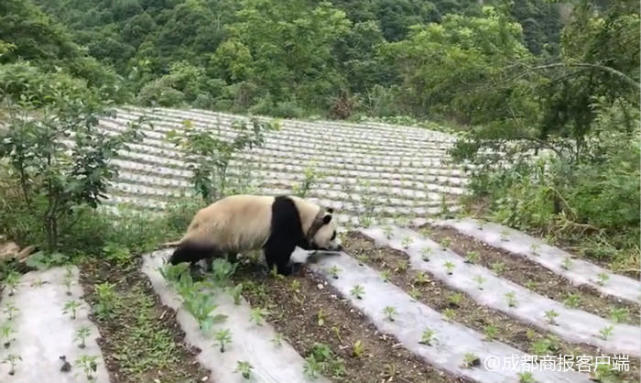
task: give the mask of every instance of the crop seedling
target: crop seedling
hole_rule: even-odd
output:
[[[11,336],[15,333],[15,331],[11,326],[11,324],[7,322],[0,326],[0,336],[3,341],[3,345],[5,349],[9,348],[11,344],[11,343],[16,339]]]
[[[436,340],[436,332],[429,328],[426,328],[423,332],[419,343],[424,345],[431,346]]]
[[[365,351],[365,349],[361,340],[357,340],[353,345],[352,350],[352,356],[356,358],[361,358]]]
[[[557,352],[560,348],[558,339],[552,336],[547,336],[547,337],[534,341],[531,346],[531,353],[538,355],[545,355],[551,353]],[[534,339],[536,335],[533,333],[527,335],[529,339]]]
[[[8,296],[12,296],[15,294],[16,288],[19,282],[20,276],[20,274],[14,271],[10,271],[10,272],[6,274],[4,282],[6,287],[8,288]]]
[[[420,285],[429,283],[430,281],[430,279],[425,272],[421,271],[422,272],[417,272],[412,283]]]
[[[217,307],[217,305],[213,303],[213,297],[208,293],[193,290],[184,297],[184,303],[185,309],[193,315],[198,322],[200,327],[204,332],[208,333],[213,325],[218,322],[223,322],[226,318],[226,316],[222,314],[218,314],[213,316],[211,314]]]
[[[214,334],[214,338],[218,343],[219,349],[221,353],[225,353],[225,346],[230,343],[231,343],[232,338],[231,337],[231,331],[228,329],[222,329],[220,330],[215,332]]]
[[[365,292],[364,288],[360,285],[356,284],[350,291],[350,294],[358,299],[362,299],[363,296]]]
[[[283,346],[282,345],[283,341],[283,338],[282,334],[278,333],[277,332],[271,340],[272,343],[277,347]]]
[[[83,355],[75,361],[75,365],[81,369],[85,375],[88,382],[93,382],[96,380],[94,375],[97,370],[97,356],[93,356]]]
[[[607,340],[612,334],[614,330],[614,327],[612,326],[607,326],[599,330],[600,335],[603,340]]]
[[[484,331],[485,338],[488,340],[492,340],[495,339],[498,333],[498,328],[492,325],[488,325],[486,326],[485,326],[483,331]]]
[[[237,366],[235,371],[236,373],[240,373],[244,379],[249,380],[251,377],[251,371],[253,367],[249,362],[245,361],[237,361]]]
[[[390,272],[389,270],[385,270],[383,271],[382,271],[380,275],[381,275],[381,279],[386,283],[390,280]]]
[[[86,348],[86,341],[87,337],[91,334],[90,328],[86,326],[83,326],[77,330],[75,336],[75,340],[79,342],[78,347],[82,349]]]
[[[571,258],[569,257],[565,257],[561,265],[561,268],[566,271],[570,269],[573,263]]]
[[[544,313],[545,317],[548,321],[549,324],[555,325],[556,323],[556,319],[559,315],[556,311],[552,310],[549,310]]]
[[[66,302],[63,308],[63,313],[65,314],[70,313],[72,321],[76,319],[77,311],[81,304],[74,300],[69,300],[71,301]]]
[[[220,286],[224,286],[232,275],[235,273],[238,264],[236,263],[233,264],[225,259],[221,258],[216,258],[212,263],[212,276],[216,284]]]
[[[444,266],[446,270],[448,275],[452,275],[454,270],[455,266],[452,262],[448,261],[444,263]]]
[[[603,286],[608,282],[610,278],[608,274],[603,272],[601,273],[599,273],[597,277],[598,278],[597,283],[598,285]]]
[[[323,372],[327,373],[327,375],[335,377],[342,377],[345,373],[345,367],[342,359],[335,356],[331,349],[326,344],[316,343],[312,348],[311,353],[305,358],[306,362],[304,366],[304,372],[306,376],[313,379],[319,376]]]
[[[396,309],[394,307],[390,306],[386,306],[383,310],[383,312],[387,319],[392,322],[395,320],[394,317],[397,313]]]
[[[63,281],[63,283],[66,288],[66,293],[67,297],[72,295],[71,288],[73,284],[73,272],[71,268],[72,267],[67,267],[65,273]]]
[[[16,314],[20,311],[19,310],[13,303],[8,303],[5,308],[3,312],[7,315],[7,319],[10,321],[14,319]]]
[[[619,323],[624,322],[629,319],[629,310],[626,308],[611,308],[610,311],[610,317],[615,323]]]
[[[480,256],[478,252],[474,251],[468,251],[465,259],[465,263],[467,263],[472,264],[477,263],[480,258]]]
[[[396,269],[394,269],[398,272],[405,273],[407,270],[409,266],[408,261],[404,260],[400,260],[397,262]]]
[[[430,261],[430,257],[432,253],[432,249],[428,247],[426,247],[421,250],[421,255],[422,259],[424,262],[428,262]]]
[[[8,374],[12,376],[15,375],[15,369],[17,365],[18,362],[22,360],[22,359],[19,355],[13,354],[8,354],[3,361],[3,363],[8,364],[9,364],[10,369],[8,373]]]
[[[505,294],[506,299],[509,307],[516,307],[517,305],[516,295],[515,292],[509,292]]]
[[[333,265],[328,271],[329,275],[334,279],[338,279],[339,278],[339,274],[341,271],[341,269],[337,266]]]
[[[309,355],[306,359],[305,357],[304,372],[305,376],[306,376],[312,379],[316,379],[321,373],[321,366],[320,362],[316,360],[316,359],[313,355]]]
[[[418,301],[422,296],[422,294],[420,290],[415,287],[412,287],[408,293],[413,300]]]
[[[451,321],[455,318],[456,314],[456,312],[454,309],[450,308],[445,308],[447,309],[443,310],[443,316],[447,319],[445,320]]]
[[[536,383],[536,381],[533,376],[531,372],[520,372],[522,373],[518,373],[519,379],[519,383]]]
[[[524,285],[527,289],[532,290],[536,289],[537,285],[537,283],[536,282],[532,280],[527,280]]]
[[[492,264],[491,263],[491,268],[494,273],[498,274],[502,274],[505,270],[505,264],[502,262],[496,262]]]
[[[263,325],[265,320],[265,316],[269,315],[269,311],[265,309],[258,307],[253,309],[252,309],[250,313],[250,321],[254,322],[257,326],[261,326]]]
[[[465,353],[462,365],[464,368],[468,368],[475,367],[480,365],[480,358],[476,355],[472,353]]]
[[[402,239],[402,243],[401,243],[404,249],[408,249],[409,247],[413,242],[413,241],[412,237],[408,236],[406,236]]]
[[[479,290],[483,290],[483,285],[486,280],[483,276],[479,275],[474,276],[474,280],[477,284],[477,286]]]
[[[579,295],[577,294],[568,294],[564,301],[564,305],[571,308],[576,308],[580,305],[581,299]]]

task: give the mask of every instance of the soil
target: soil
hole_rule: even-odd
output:
[[[372,383],[388,382],[417,383],[430,382],[437,383],[467,382],[451,376],[428,365],[424,361],[402,347],[394,337],[379,332],[367,318],[354,308],[320,277],[303,268],[298,276],[292,276],[287,278],[267,276],[251,265],[242,265],[234,277],[235,282],[244,282],[243,294],[253,307],[267,308],[270,313],[267,320],[303,357],[309,356],[314,344],[321,343],[329,346],[335,355],[343,360],[345,374],[333,375],[330,370],[322,373],[335,382]],[[360,340],[365,352],[359,357],[353,356],[353,345]]]
[[[111,318],[101,320],[92,315],[92,319],[99,329],[101,337],[98,339],[112,383],[133,383],[146,382],[185,383],[209,381],[210,372],[197,362],[196,355],[201,351],[184,343],[184,333],[175,319],[175,312],[160,302],[146,277],[139,271],[140,265],[136,262],[128,267],[117,266],[101,260],[93,259],[81,265],[81,280],[85,293],[84,299],[92,306],[98,303],[94,285],[105,282],[115,284],[115,290],[120,302]]]
[[[347,252],[361,261],[382,272],[387,272],[389,282],[404,289],[407,293],[414,292],[417,300],[442,313],[452,315],[451,319],[484,334],[487,326],[493,326],[496,330],[493,339],[503,342],[530,354],[536,353],[533,347],[534,343],[549,340],[555,346],[544,354],[557,355],[602,355],[601,351],[595,347],[583,344],[570,344],[553,335],[522,323],[505,314],[478,304],[469,296],[451,289],[428,273],[422,273],[428,278],[423,282],[416,278],[420,272],[408,268],[408,256],[400,251],[386,247],[376,247],[373,241],[358,232],[348,232],[343,244]],[[639,360],[630,358],[630,372],[626,374],[626,378],[633,382],[639,375]],[[458,300],[451,297],[456,295]]]
[[[602,295],[596,290],[588,286],[574,286],[567,279],[524,257],[515,255],[503,250],[492,247],[449,228],[424,227],[425,235],[438,243],[445,238],[450,238],[449,248],[460,255],[464,256],[471,251],[477,252],[479,256],[478,264],[491,269],[491,265],[497,262],[504,263],[504,270],[500,273],[501,277],[526,287],[530,290],[562,303],[571,293],[576,295],[581,299],[577,308],[605,318],[610,318],[610,309],[615,308],[624,308],[629,310],[630,314],[626,322],[631,324],[638,325],[641,319],[639,305],[621,301],[613,297]]]

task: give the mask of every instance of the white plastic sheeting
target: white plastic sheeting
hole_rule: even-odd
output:
[[[613,273],[596,265],[581,259],[574,258],[571,254],[521,232],[499,224],[479,221],[474,219],[467,218],[458,220],[439,220],[434,222],[434,225],[453,228],[461,233],[472,237],[487,244],[526,258],[566,278],[575,285],[587,285],[604,294],[638,304],[641,300],[641,281]],[[566,269],[562,266],[567,258],[571,259],[570,267]],[[607,280],[601,283],[600,275],[607,275]]]
[[[182,307],[182,299],[160,274],[159,269],[165,264],[165,260],[173,250],[169,249],[144,255],[142,270],[149,278],[155,291],[160,296],[162,303],[177,311],[177,320],[186,334],[185,341],[201,350],[198,359],[202,366],[210,369],[212,381],[218,383],[243,383],[248,381],[235,371],[238,361],[245,361],[251,363],[251,382],[281,383],[290,382],[311,382],[303,373],[304,360],[291,346],[284,341],[279,346],[272,341],[277,334],[269,324],[258,326],[250,321],[251,306],[243,299],[240,305],[236,305],[228,294],[221,291],[211,291],[215,296],[216,309],[214,313],[227,315],[226,321],[214,325],[213,330],[227,329],[231,330],[231,342],[222,354],[216,345],[214,339],[203,334],[195,318]],[[326,383],[325,378],[316,378],[313,382]]]
[[[412,269],[427,271],[447,285],[465,293],[481,304],[503,312],[521,321],[554,333],[570,342],[591,344],[611,353],[624,353],[638,356],[641,352],[641,327],[624,324],[618,324],[590,313],[566,307],[561,303],[530,291],[522,286],[502,278],[482,266],[465,263],[464,258],[450,250],[444,250],[441,245],[410,230],[391,227],[392,231],[389,239],[382,228],[360,229],[362,233],[375,240],[376,244],[388,246],[404,252],[408,255]],[[606,339],[602,338],[599,331],[608,326],[613,326],[613,333]],[[545,311],[554,310],[558,315],[552,325],[545,316]],[[505,295],[513,292],[516,305],[511,308]],[[444,265],[447,261],[454,265],[453,274],[449,275]],[[426,262],[422,259],[424,249],[430,249],[429,256],[430,261]],[[402,246],[405,238],[412,239],[408,247]],[[478,276],[483,279],[483,290],[479,289]]]
[[[9,289],[5,288],[0,306],[0,325],[9,324],[16,332],[12,335],[15,339],[8,348],[0,347],[0,361],[4,360],[10,355],[19,356],[22,360],[17,361],[15,375],[9,376],[10,367],[8,363],[0,364],[0,382],[15,383],[42,383],[46,382],[65,383],[87,382],[86,376],[80,367],[76,366],[76,361],[83,356],[96,357],[96,372],[91,374],[97,383],[108,383],[109,379],[101,351],[96,342],[99,333],[97,327],[88,319],[89,307],[82,299],[83,291],[78,282],[78,268],[70,267],[71,277],[66,277],[67,269],[58,267],[43,271],[30,272],[22,276],[13,296],[9,296]],[[63,313],[65,304],[72,300],[81,304],[74,321],[68,313]],[[75,339],[77,331],[83,327],[88,327],[90,335],[86,338],[86,348],[80,349],[79,342]],[[11,304],[19,309],[12,321],[8,321],[7,309]],[[62,372],[60,356],[65,356],[71,367],[70,372]],[[67,295],[67,288],[64,283],[66,278],[73,283],[70,289],[71,295]]]
[[[510,360],[521,360],[527,356],[518,350],[499,342],[483,340],[483,335],[456,323],[447,321],[440,313],[421,303],[415,301],[401,289],[390,283],[385,283],[376,271],[366,266],[359,265],[357,261],[343,253],[336,256],[322,256],[316,264],[311,264],[312,270],[324,276],[331,285],[335,288],[355,307],[365,314],[381,332],[393,335],[408,350],[418,355],[431,365],[477,382],[490,383],[513,383],[519,381],[518,373],[528,368],[524,365],[514,368],[509,368],[506,363]],[[538,383],[578,383],[590,381],[587,376],[574,372],[539,371],[534,367],[533,376]],[[429,346],[419,343],[423,332],[427,327],[435,332],[435,345]],[[462,366],[466,353],[472,353],[481,359],[480,366],[468,368]],[[362,299],[355,298],[350,292],[358,284],[365,290]],[[383,310],[388,306],[395,307],[396,314],[393,321],[388,320]],[[330,276],[329,271],[334,266],[340,269],[338,280]]]

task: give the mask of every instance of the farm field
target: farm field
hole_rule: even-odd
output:
[[[534,382],[636,382],[640,374],[641,340],[640,313],[641,281],[619,274],[528,235],[503,226],[461,216],[460,199],[469,183],[465,167],[451,163],[447,152],[456,138],[444,132],[374,123],[279,120],[280,129],[266,133],[263,145],[238,152],[230,162],[229,175],[246,190],[258,194],[274,195],[299,193],[306,178],[312,180],[305,198],[337,211],[344,250],[341,254],[314,254],[298,275],[285,278],[263,270],[253,255],[245,255],[236,265],[218,261],[211,273],[194,277],[186,267],[164,265],[171,249],[158,250],[133,260],[87,260],[78,267],[33,271],[5,280],[0,302],[1,382],[33,382],[41,380],[60,382],[274,382],[422,383],[427,382],[529,383]],[[123,132],[129,124],[144,116],[143,140],[120,151],[114,163],[120,169],[103,202],[108,210],[128,209],[159,215],[179,200],[200,198],[193,193],[192,172],[182,152],[166,138],[172,131],[217,129],[221,137],[234,138],[233,122],[247,117],[197,110],[125,108],[99,124],[109,135]],[[45,352],[33,352],[34,345]]]

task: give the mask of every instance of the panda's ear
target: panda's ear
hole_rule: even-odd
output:
[[[334,209],[332,208],[327,208],[326,211],[331,214],[335,213],[334,212]]]
[[[324,224],[328,224],[331,220],[332,219],[332,215],[330,214],[328,214],[323,217],[323,222]]]

